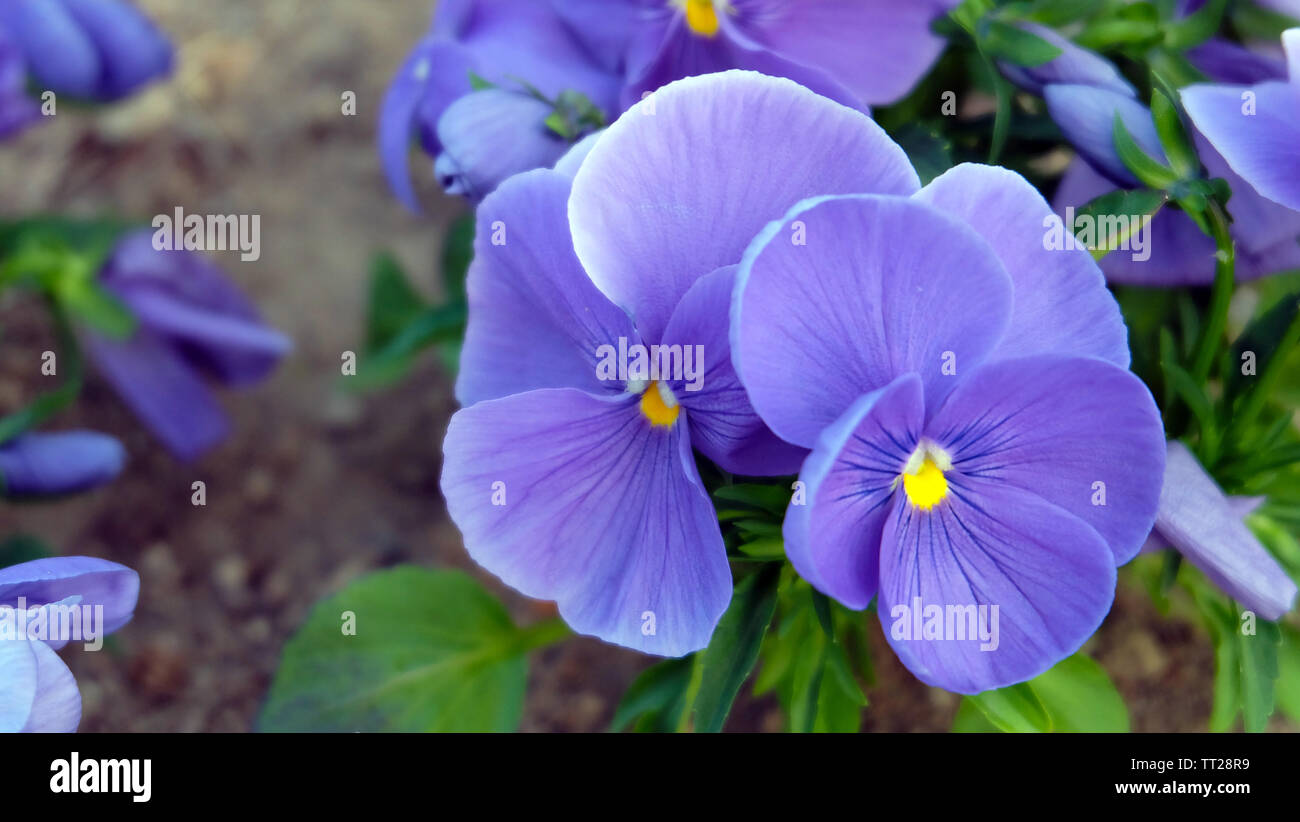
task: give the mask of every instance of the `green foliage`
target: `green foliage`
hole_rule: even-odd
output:
[[[1129,720],[1126,706],[1104,669],[1089,657],[1080,653],[1067,658],[1043,674],[1027,682],[967,697],[962,701],[952,730],[959,732],[1129,732]]]

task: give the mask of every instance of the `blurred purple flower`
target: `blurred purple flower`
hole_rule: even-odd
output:
[[[117,563],[89,557],[62,557],[36,560],[0,569],[0,613],[8,612],[8,621],[14,625],[16,608],[22,607],[28,611],[64,606],[91,607],[96,614],[97,639],[120,628],[131,620],[138,599],[139,578],[136,572]],[[71,639],[92,639],[82,627],[82,636],[12,637],[0,633],[0,733],[27,732],[49,732],[68,733],[76,731],[81,719],[81,696],[74,677],[55,652]]]
[[[26,69],[20,50],[4,28],[0,25],[0,140],[17,133],[40,116],[39,105],[27,94]]]
[[[675,657],[705,646],[731,595],[731,579],[717,517],[695,467],[693,448],[729,471],[752,476],[794,473],[803,451],[774,437],[755,414],[731,364],[727,320],[736,265],[761,227],[807,196],[858,191],[910,194],[919,183],[903,152],[865,115],[816,95],[788,80],[735,71],[673,82],[634,107],[599,137],[573,150],[588,153],[571,182],[565,171],[535,170],[509,180],[480,206],[476,253],[468,278],[469,320],[456,392],[464,407],[452,419],[444,446],[443,495],[473,559],[526,595],[554,601],[574,630],[653,654]],[[639,379],[633,373],[601,375],[601,346],[703,346],[697,391],[686,373]],[[754,156],[784,171],[780,174],[754,174]]]
[[[442,169],[454,168],[455,175],[440,175],[441,182],[473,196],[483,197],[512,172],[551,165],[568,146],[547,131],[545,105],[533,98],[534,106],[521,99],[505,105],[503,97],[479,98],[449,113],[453,103],[472,91],[471,73],[522,98],[533,89],[551,101],[567,90],[582,93],[610,119],[617,113],[618,75],[587,50],[545,0],[444,0],[438,4],[432,28],[409,55],[387,91],[379,120],[379,151],[389,183],[401,201],[414,211],[420,210],[409,172],[410,143],[417,137],[428,156],[439,158],[447,150]],[[482,144],[474,147],[464,136],[468,127],[479,128],[488,115],[502,119],[475,136]],[[482,168],[469,165],[474,160],[488,160],[491,165]],[[445,125],[440,122],[447,112],[455,119]],[[533,157],[549,157],[521,168]]]
[[[287,336],[266,325],[254,305],[213,265],[194,252],[155,250],[149,229],[124,235],[100,272],[100,284],[124,303],[139,322],[131,339],[115,340],[87,331],[87,347],[99,370],[136,414],[179,459],[193,459],[222,440],[228,432],[228,420],[202,378],[205,374],[230,387],[246,386],[265,378],[292,346]]]
[[[10,496],[45,496],[67,494],[90,489],[109,481],[119,474],[125,462],[125,451],[114,437],[96,432],[79,430],[60,432],[29,432],[0,445],[0,493]]]
[[[22,51],[29,70],[38,86],[77,98],[105,102],[127,96],[149,82],[171,72],[174,50],[165,35],[128,0],[6,0],[0,3],[0,27],[8,30]]]
[[[1112,63],[1096,53],[1077,45],[1051,28],[1034,23],[1024,22],[1018,26],[1061,50],[1060,56],[1033,68],[1000,61],[999,69],[1003,75],[1025,91],[1042,96],[1046,86],[1058,84],[1092,86],[1109,90],[1128,97],[1136,97],[1136,91]]]
[[[902,662],[923,681],[951,691],[974,693],[1029,679],[1077,650],[1110,610],[1118,566],[1136,555],[1154,520],[1163,471],[1164,440],[1160,416],[1147,388],[1130,372],[1125,326],[1095,264],[1084,250],[1050,251],[1038,240],[1051,208],[1023,177],[993,166],[960,165],[908,198],[858,195],[809,199],[769,226],[744,255],[732,308],[732,357],[757,412],[780,437],[813,450],[800,471],[806,498],[792,501],[784,525],[786,553],[800,574],[817,588],[853,609],[865,608],[874,597],[889,640]],[[924,608],[1000,608],[1001,636],[990,649],[972,634],[931,638],[897,632],[898,620],[918,603]]]
[[[1249,86],[1217,85],[1194,85],[1182,90],[1181,95],[1189,116],[1198,129],[1224,158],[1230,167],[1261,195],[1287,208],[1300,210],[1300,27],[1283,33],[1283,43],[1288,59],[1290,82],[1271,80]]]
[[[1192,453],[1181,442],[1173,441],[1168,444],[1165,479],[1154,529],[1142,549],[1144,553],[1174,547],[1222,590],[1245,608],[1255,611],[1265,619],[1276,620],[1293,607],[1298,587],[1242,521],[1262,502],[1262,498],[1226,497]]]

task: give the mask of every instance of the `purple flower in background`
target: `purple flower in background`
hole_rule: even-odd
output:
[[[1003,61],[998,63],[1000,72],[1018,86],[1033,94],[1042,95],[1046,86],[1058,84],[1083,85],[1106,89],[1130,97],[1136,97],[1136,91],[1112,63],[1093,51],[1080,47],[1051,28],[1034,23],[1025,22],[1017,24],[1020,28],[1036,36],[1061,50],[1061,54],[1049,61],[1035,67],[1023,66]]]
[[[21,617],[27,629],[22,636],[0,630],[0,732],[74,732],[81,719],[81,696],[74,677],[55,652],[70,640],[85,641],[93,647],[105,635],[123,627],[132,617],[138,599],[139,579],[135,571],[107,560],[85,557],[46,558],[0,569],[0,623],[15,627]],[[81,626],[74,636],[51,635],[50,630],[60,624]],[[63,609],[79,608],[80,622],[71,623]]]
[[[1080,207],[1120,186],[1137,184],[1115,150],[1112,131],[1114,116],[1118,113],[1136,142],[1153,158],[1166,163],[1149,109],[1134,99],[1103,88],[1079,85],[1052,85],[1044,89],[1049,111],[1082,158],[1070,165],[1053,198],[1058,211]],[[1227,206],[1234,219],[1231,232],[1237,244],[1236,275],[1244,281],[1300,266],[1300,213],[1261,196],[1252,185],[1235,172],[1205,136],[1194,132],[1192,136],[1201,159],[1211,177],[1222,177],[1230,184],[1233,195]],[[1113,253],[1102,258],[1100,264],[1110,282],[1159,287],[1206,284],[1214,281],[1215,244],[1183,212],[1165,208],[1150,223],[1150,259],[1134,260],[1132,255]]]
[[[598,139],[574,150],[590,150],[572,182],[563,171],[537,170],[509,180],[479,208],[476,255],[468,276],[469,320],[456,393],[462,404],[446,434],[442,490],[471,557],[528,596],[557,601],[560,613],[575,630],[655,655],[681,655],[705,646],[731,595],[731,577],[715,512],[694,465],[693,448],[734,474],[763,475],[793,474],[804,452],[774,437],[755,414],[730,362],[728,316],[735,270],[748,243],[767,223],[810,194],[863,191],[908,194],[919,186],[905,155],[870,119],[785,80],[746,72],[730,72],[674,82],[632,108]],[[674,346],[695,356],[696,372],[654,376],[601,369],[608,356],[638,346]],[[781,174],[756,174],[750,159],[757,156]]]
[[[386,94],[379,122],[379,146],[385,172],[395,193],[412,211],[419,209],[409,170],[410,143],[416,137],[427,154],[435,158],[439,182],[449,191],[480,200],[509,175],[534,168],[550,167],[571,145],[545,122],[552,108],[535,95],[554,101],[565,92],[580,92],[609,119],[617,113],[618,75],[589,52],[544,0],[444,0],[438,4],[432,28],[406,59]],[[490,94],[472,89],[471,75],[476,75],[498,87]]]
[[[125,450],[114,437],[91,431],[67,431],[63,432],[30,432],[0,444],[0,494],[11,496],[45,496],[67,494],[90,489],[109,481],[119,474],[125,462]]]
[[[229,422],[202,377],[207,375],[230,387],[246,386],[265,378],[292,346],[286,336],[265,324],[256,308],[217,268],[193,252],[155,250],[149,229],[124,235],[100,272],[100,284],[129,308],[139,322],[131,339],[115,340],[87,331],[87,347],[98,368],[132,410],[179,459],[193,459],[222,440],[228,432]]]
[[[853,106],[893,103],[908,93],[941,53],[945,41],[931,32],[931,25],[959,3],[953,0],[665,0],[552,0],[553,6],[596,46],[623,52],[623,67],[626,77],[622,101],[627,107],[647,93],[675,79],[739,68],[785,77],[838,101]]]
[[[732,358],[757,412],[780,437],[812,449],[800,472],[805,497],[793,499],[784,524],[786,552],[798,571],[815,587],[852,608],[865,608],[875,597],[887,638],[904,664],[926,683],[970,694],[1032,678],[1075,651],[1099,626],[1113,599],[1117,566],[1136,555],[1154,520],[1164,466],[1164,437],[1159,413],[1145,385],[1129,371],[1126,332],[1117,307],[1087,252],[1045,250],[1041,230],[1051,208],[1025,179],[1003,169],[962,164],[909,198],[862,195],[817,198],[800,203],[753,242],[741,264],[732,310]],[[931,623],[935,607],[952,626],[955,612],[963,625],[954,635],[911,634],[910,626]],[[976,613],[983,627],[994,605],[993,637],[975,635]]]
[[[127,96],[149,82],[170,73],[174,50],[165,35],[128,0],[6,0],[0,3],[0,28],[6,29],[22,51],[29,71],[37,84],[43,88],[82,99],[108,102]]]
[[[1236,173],[1261,195],[1287,208],[1300,210],[1300,27],[1283,33],[1283,43],[1288,59],[1290,81],[1270,80],[1251,86],[1195,85],[1181,90],[1182,100],[1191,120]]]
[[[1192,453],[1181,442],[1171,441],[1168,445],[1165,479],[1154,529],[1142,549],[1143,553],[1174,547],[1221,589],[1245,608],[1255,611],[1265,619],[1276,620],[1293,607],[1297,593],[1297,586],[1242,520],[1262,502],[1262,498],[1226,497]]]
[[[4,28],[0,25],[0,140],[13,135],[41,116],[37,103],[28,95],[26,85],[26,69],[20,50]]]

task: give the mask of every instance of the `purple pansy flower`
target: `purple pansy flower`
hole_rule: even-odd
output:
[[[37,119],[41,115],[37,103],[27,94],[26,68],[19,47],[0,24],[0,140],[16,133]]]
[[[0,627],[0,732],[74,732],[81,719],[81,697],[74,677],[55,652],[71,639],[96,641],[130,622],[137,602],[140,581],[136,572],[117,563],[89,557],[46,558],[0,569],[0,623],[16,628],[19,607],[27,611],[27,633],[21,636]],[[41,635],[34,612],[42,609],[48,611],[62,607],[77,607],[93,621],[93,631],[82,630],[81,636]],[[69,622],[50,618],[49,625]]]
[[[1245,608],[1255,611],[1265,619],[1276,620],[1293,607],[1298,587],[1242,520],[1264,501],[1258,497],[1226,497],[1192,453],[1181,442],[1171,441],[1168,445],[1166,472],[1154,529],[1141,550],[1145,553],[1174,547],[1221,589]]]
[[[793,499],[784,526],[786,552],[798,571],[817,588],[852,608],[865,608],[875,597],[888,639],[904,664],[926,683],[970,694],[1032,678],[1078,649],[1100,624],[1113,600],[1117,566],[1136,555],[1154,520],[1163,472],[1164,440],[1159,412],[1146,387],[1129,371],[1125,327],[1098,269],[1085,251],[1046,251],[1041,228],[1051,209],[1026,180],[1004,169],[962,164],[910,197],[867,195],[821,197],[800,203],[753,242],[740,267],[732,310],[732,355],[757,412],[780,437],[812,449],[799,474],[805,496]],[[940,638],[898,630],[905,613],[917,608],[916,623],[930,622],[933,607],[945,616],[999,608],[1000,635],[990,649],[973,631]]]
[[[1300,27],[1284,32],[1283,39],[1289,70],[1289,82],[1271,80],[1250,86],[1194,85],[1181,90],[1182,99],[1191,120],[1235,172],[1262,196],[1290,209],[1300,210]]]
[[[266,325],[254,305],[213,265],[191,251],[155,250],[149,229],[124,235],[101,271],[99,283],[129,308],[139,322],[131,339],[113,340],[93,332],[86,332],[87,347],[98,368],[132,410],[179,459],[193,459],[222,440],[228,432],[228,420],[203,379],[204,374],[232,387],[246,386],[265,378],[292,346],[286,335]]]
[[[476,256],[467,281],[471,311],[456,392],[463,405],[448,429],[441,489],[473,559],[528,596],[555,600],[563,617],[577,631],[657,655],[681,655],[705,646],[731,595],[731,577],[715,512],[696,470],[692,448],[730,472],[778,476],[796,471],[803,451],[775,438],[754,413],[730,363],[727,320],[735,270],[748,243],[767,222],[810,194],[870,191],[907,195],[919,186],[905,155],[869,118],[784,79],[736,71],[673,82],[635,106],[598,138],[573,149],[587,154],[571,183],[569,157],[558,171],[538,170],[511,179],[479,207]],[[680,346],[700,351],[698,381],[665,375],[657,381],[601,370],[603,358],[636,345]],[[755,174],[751,157],[761,157],[781,173]]]
[[[1111,62],[1095,52],[1081,47],[1049,27],[1024,21],[1017,26],[1061,50],[1061,54],[1049,61],[1037,66],[1022,66],[1003,61],[999,62],[1000,72],[1018,86],[1034,94],[1042,96],[1047,86],[1059,84],[1084,85],[1107,89],[1129,97],[1136,97],[1136,91]]]
[[[0,494],[19,497],[61,495],[90,489],[109,481],[120,473],[125,461],[125,452],[120,442],[111,436],[91,431],[28,432],[0,445]]]
[[[30,73],[41,87],[78,98],[105,102],[115,100],[132,93],[147,83],[171,72],[174,50],[165,35],[128,0],[6,0],[0,3],[0,28],[7,29],[22,50]]]
[[[618,74],[590,53],[544,0],[444,0],[438,4],[432,28],[409,55],[386,93],[379,121],[379,147],[387,179],[400,200],[414,211],[420,210],[409,172],[410,142],[417,136],[424,151],[434,158],[440,183],[449,191],[480,200],[512,173],[553,165],[570,145],[543,122],[552,108],[533,95],[535,91],[551,101],[568,90],[583,94],[610,119],[617,113]],[[472,73],[497,86],[493,93],[472,90]]]

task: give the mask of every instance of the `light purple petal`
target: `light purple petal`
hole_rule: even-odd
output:
[[[1168,446],[1165,478],[1156,520],[1157,533],[1175,547],[1194,565],[1199,568],[1220,588],[1245,608],[1255,611],[1265,619],[1276,620],[1293,607],[1298,587],[1243,522],[1241,507],[1230,502],[1184,444],[1172,440]]]
[[[467,550],[475,560],[525,595],[556,601],[563,618],[576,631],[655,655],[679,656],[706,646],[731,594],[731,578],[714,509],[697,475],[682,419],[668,429],[651,427],[635,398],[605,399],[570,389],[546,389],[480,403],[455,413],[447,432],[442,488],[451,516],[464,535]]]
[[[723,266],[738,263],[748,243],[768,223],[808,196],[859,192],[912,194],[920,185],[904,153],[867,116],[817,96],[787,80],[743,72],[728,72],[672,83],[641,102],[613,124],[595,146],[575,178],[569,211],[576,253],[596,285],[616,303],[630,311],[646,341],[657,341],[678,301],[695,280]],[[780,173],[755,173],[751,164],[735,162],[739,157],[760,158],[763,166]]]
[[[1012,308],[1012,283],[993,250],[972,228],[927,205],[905,198],[865,195],[815,199],[799,204],[782,221],[771,224],[748,250],[740,270],[732,316],[732,359],[757,411],[781,438],[811,448],[821,431],[864,394],[883,387],[901,375],[915,370],[926,385],[927,405],[936,403],[963,374],[973,370],[1000,342]]]
[[[34,99],[27,95],[27,71],[18,45],[0,24],[0,140],[16,133],[40,117],[40,110]]]
[[[724,18],[750,38],[786,58],[826,71],[868,104],[890,104],[905,96],[929,69],[943,49],[946,41],[931,32],[931,24],[958,3],[954,0],[804,0],[794,3],[783,0],[730,0],[735,13]]]
[[[1051,28],[1030,22],[1022,22],[1015,25],[1061,50],[1061,55],[1043,64],[1032,67],[1000,62],[999,67],[1002,73],[1020,88],[1041,96],[1045,87],[1054,84],[1086,85],[1107,89],[1129,97],[1137,97],[1133,87],[1110,61],[1087,49],[1080,47]]]
[[[1300,209],[1300,124],[1300,86],[1279,82],[1270,82],[1248,88],[1243,87],[1198,85],[1182,89],[1181,96],[1189,116],[1199,131],[1210,141],[1231,167],[1261,195],[1291,209]],[[1243,98],[1248,93],[1254,96],[1254,109],[1249,109]]]
[[[437,137],[442,149],[436,160],[435,172],[445,192],[479,201],[512,175],[538,168],[549,168],[568,151],[570,144],[546,126],[545,121],[552,111],[551,106],[531,95],[499,88],[491,88],[465,94],[449,106],[437,122]]]
[[[111,561],[90,557],[74,556],[43,558],[0,569],[0,605],[15,606],[19,597],[25,598],[28,607],[76,599],[80,605],[103,606],[103,627],[105,633],[111,633],[130,621],[137,603],[139,590],[139,576],[131,569]]]
[[[74,733],[80,724],[82,709],[81,695],[73,675],[54,650],[42,642],[28,643],[37,665],[37,683],[35,697],[25,724],[22,730],[27,733]]]
[[[1082,85],[1053,85],[1045,88],[1044,95],[1050,115],[1076,150],[1098,170],[1121,185],[1134,185],[1138,182],[1122,161],[1115,146],[1113,134],[1115,115],[1119,115],[1131,136],[1147,155],[1160,162],[1167,162],[1157,134],[1151,113],[1143,104],[1132,98],[1108,89]]]
[[[2,640],[0,644],[0,733],[17,733],[24,729],[36,696],[38,677],[38,663],[32,647],[35,643],[19,640]]]
[[[917,375],[908,373],[883,388],[859,398],[840,418],[826,428],[798,475],[804,491],[804,505],[792,501],[783,525],[787,557],[803,577],[824,593],[853,609],[865,608],[876,594],[879,575],[881,536],[887,520],[900,497],[898,481],[919,441],[924,420],[923,384]]]
[[[463,405],[539,388],[576,387],[595,393],[624,391],[622,383],[601,380],[597,370],[601,345],[618,346],[622,336],[629,346],[640,342],[629,318],[596,289],[573,254],[566,213],[570,180],[556,171],[537,170],[514,177],[483,202],[478,211],[474,258],[468,276],[469,321],[461,357],[456,396]]]
[[[83,99],[93,99],[97,94],[104,67],[94,43],[62,3],[45,0],[7,0],[0,3],[0,27],[7,29],[22,49],[30,72],[43,88]]]
[[[689,350],[695,372],[667,382],[687,414],[693,446],[726,471],[749,476],[778,476],[796,473],[807,451],[777,438],[756,413],[732,366],[729,339],[729,313],[737,266],[727,266],[699,279],[685,295],[670,320],[663,339],[663,345],[681,346],[683,363]]]
[[[87,349],[98,370],[135,414],[174,455],[183,460],[193,460],[220,442],[229,434],[229,421],[208,388],[170,344],[146,329],[140,328],[131,340],[118,341],[87,333],[85,340]]]
[[[101,70],[96,95],[98,99],[109,101],[124,97],[150,81],[170,73],[173,62],[173,49],[171,43],[152,21],[131,3],[120,0],[59,0],[94,44],[100,56]]]
[[[1255,52],[1219,37],[1215,37],[1187,52],[1188,59],[1214,82],[1247,85],[1273,80],[1286,80],[1287,71],[1285,63],[1272,57]]]
[[[904,665],[925,683],[959,693],[971,694],[1026,681],[1075,652],[1096,630],[1112,605],[1117,571],[1102,536],[1085,523],[1030,491],[992,480],[951,476],[948,497],[928,512],[909,504],[897,504],[885,527],[882,544],[878,611],[886,637]],[[988,643],[969,636],[970,621],[962,620],[966,638],[959,640],[955,610],[952,631],[940,639],[903,635],[901,625],[916,623],[912,614],[919,604],[923,625],[927,607],[938,607],[946,626],[949,608],[957,609],[985,607]],[[997,606],[997,631],[993,631],[992,606]]]
[[[122,470],[126,457],[122,444],[112,436],[90,431],[67,431],[63,432],[30,432],[0,445],[0,488],[9,496],[50,495],[68,494],[93,488],[114,479]]]
[[[916,199],[963,220],[990,243],[1010,275],[1015,289],[1013,307],[1006,334],[990,359],[1046,353],[1096,357],[1126,368],[1130,359],[1126,329],[1118,305],[1106,287],[1104,277],[1089,253],[1080,247],[1050,250],[1044,238],[1055,215],[1040,193],[1019,174],[999,167],[962,164],[939,176],[916,195]]]
[[[1164,469],[1165,447],[1161,416],[1146,386],[1132,373],[1100,360],[1044,355],[987,364],[961,382],[926,426],[926,434],[947,451],[958,474],[1020,488],[1053,503],[1094,528],[1110,547],[1116,564],[1124,564],[1137,554],[1155,519]]]

